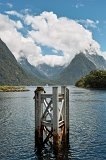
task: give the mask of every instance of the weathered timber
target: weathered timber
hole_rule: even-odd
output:
[[[52,90],[52,94],[44,94],[44,90],[39,91],[41,90],[36,89],[34,99],[35,97],[35,142],[38,147],[40,147],[43,145],[48,144],[48,142],[53,145],[53,149],[54,147],[57,151],[61,146],[62,148],[62,145],[67,143],[69,136],[69,90],[65,87],[67,86],[62,86],[61,89],[61,93],[58,93],[58,87],[53,87]],[[39,86],[38,88],[40,88]]]
[[[66,140],[68,144],[69,138],[69,89],[66,88]]]
[[[59,118],[58,109],[58,87],[53,87],[53,143],[55,147],[56,145],[56,147],[60,144],[59,133],[59,123],[58,118],[59,120],[58,116]]]

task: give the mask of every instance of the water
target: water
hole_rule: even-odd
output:
[[[69,87],[70,91],[70,132],[69,143],[70,147],[66,149],[66,152],[60,153],[62,158],[57,158],[58,160],[64,159],[69,160],[67,159],[74,160],[106,160],[106,91],[100,90],[101,91],[95,90],[91,90],[79,89],[71,86]],[[30,160],[51,160],[56,159],[56,157],[53,153],[49,148],[45,148],[40,154],[36,152],[34,134],[34,102],[33,98],[34,94],[34,88],[30,88],[29,92],[0,93],[0,160],[25,160],[23,159]],[[47,87],[46,88],[47,91],[50,92],[51,88]]]

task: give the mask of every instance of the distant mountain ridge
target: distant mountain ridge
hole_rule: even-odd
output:
[[[39,82],[42,83],[36,76],[36,78],[32,76],[30,76],[22,69],[17,61],[14,56],[4,42],[0,39],[0,85],[29,85],[38,84]]]
[[[106,68],[106,61],[101,55],[95,54],[91,54],[87,53],[86,56],[91,62],[93,62],[97,69],[101,70],[105,70]]]
[[[75,84],[75,82],[79,80],[82,77],[86,75],[91,71],[100,69],[105,70],[106,70],[106,60],[101,56],[97,54],[88,54],[80,53],[78,54],[77,54],[67,67],[61,72],[58,78],[58,81],[62,82],[62,84]]]
[[[14,56],[3,41],[0,38],[0,85],[2,84],[23,85],[36,85],[49,84],[68,85],[75,84],[76,81],[87,74],[89,74],[90,71],[97,70],[106,70],[106,60],[101,56],[97,54],[89,54],[89,52],[85,53],[87,54],[81,53],[80,53],[75,56],[67,67],[61,66],[56,66],[52,67],[46,64],[41,64],[35,67],[28,62],[27,58],[23,57],[20,58],[18,63]]]
[[[59,81],[63,84],[75,84],[76,81],[83,76],[89,73],[90,71],[95,70],[96,70],[96,66],[87,58],[85,54],[81,53],[79,54],[77,54],[71,62],[60,74],[58,78]]]
[[[52,80],[56,79],[56,76],[60,74],[63,69],[64,71],[64,66],[61,66],[57,65],[53,66],[53,67],[44,63],[37,66],[37,67],[40,73],[44,74],[44,75],[50,79],[54,79]]]
[[[32,74],[32,71],[37,70],[40,74],[38,75],[37,73],[33,72],[36,75],[41,78],[41,74],[43,76],[42,78],[46,77],[51,80],[54,80],[54,83],[59,84],[59,85],[64,84],[68,85],[73,84],[82,77],[89,73],[91,71],[101,69],[105,70],[106,68],[106,60],[101,56],[97,54],[92,54],[86,53],[88,54],[80,53],[76,55],[67,67],[62,66],[56,66],[52,67],[46,64],[41,64],[35,67],[33,66],[33,69],[35,69],[30,72]],[[27,69],[28,65],[26,62],[26,67]],[[22,67],[25,71],[25,66],[24,68]],[[30,70],[32,67],[30,65],[29,66],[31,67]]]
[[[38,68],[34,66],[29,63],[26,57],[20,57],[18,61],[21,66],[25,72],[26,71],[28,73],[30,74],[28,75],[32,75],[39,78],[43,79],[47,79],[47,78],[44,74],[40,72]]]

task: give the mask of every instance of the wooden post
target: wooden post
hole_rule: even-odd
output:
[[[66,134],[67,138],[66,136],[67,140],[67,144],[69,141],[69,90],[70,89],[66,88]]]
[[[41,145],[39,144],[43,143],[43,132],[41,122],[42,111],[41,104],[41,91],[37,91],[36,93],[35,91],[35,140],[37,145]]]
[[[42,90],[42,87],[37,87],[36,91],[35,92],[35,144],[41,149],[43,144],[48,143],[52,144],[56,152],[58,152],[60,149],[65,147],[67,142],[68,142],[69,136],[69,90],[64,86],[62,86],[61,89],[61,94],[58,94],[58,87],[53,87],[52,90],[52,94],[43,94],[41,93],[45,91]]]
[[[59,128],[58,113],[58,87],[53,87],[53,100],[52,98],[53,102],[53,142],[54,148],[58,148],[59,142]]]
[[[66,129],[67,131],[66,126],[66,86],[61,86],[61,94],[65,95],[64,96],[64,103],[62,113],[63,114],[64,126],[63,139],[63,143],[66,143]]]

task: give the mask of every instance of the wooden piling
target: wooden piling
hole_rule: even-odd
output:
[[[41,95],[42,91],[37,91],[35,94],[35,136],[36,142],[39,146],[42,142],[43,144],[43,137],[42,126],[41,122],[42,110],[41,105],[42,107],[41,102]]]
[[[64,98],[63,108],[62,111],[64,123],[64,126],[63,130],[64,128],[63,132],[63,136],[62,140],[64,144],[66,141],[66,115],[67,117],[66,112],[66,86],[61,86],[61,94],[63,94]]]
[[[59,119],[58,115],[59,117],[58,110],[58,87],[53,87],[53,97],[52,102],[53,100],[53,143],[56,148],[58,147],[59,143],[59,120],[57,119]]]
[[[66,88],[66,140],[67,144],[69,140],[69,90],[70,89]]]
[[[61,88],[61,92],[59,95],[58,87],[53,87],[52,90],[52,94],[43,94],[42,90],[37,90],[37,93],[35,90],[35,142],[41,149],[41,145],[48,144],[52,144],[54,149],[58,150],[62,145],[63,144],[67,143],[69,136],[69,90],[65,87],[67,86],[62,86]]]

